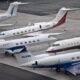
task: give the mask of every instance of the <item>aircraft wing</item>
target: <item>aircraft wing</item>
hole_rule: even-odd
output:
[[[13,26],[15,24],[0,24],[0,28],[3,27],[1,28],[6,27]]]
[[[38,36],[43,33],[39,32],[36,32],[34,33],[25,34],[22,36],[29,37],[33,37]]]
[[[66,72],[67,71],[71,73],[76,76],[79,75],[80,75],[80,62],[73,64],[69,67],[66,68]]]
[[[8,24],[1,23],[0,26],[0,32],[9,30],[14,29],[15,29],[14,26],[17,27],[14,23],[10,23]]]
[[[47,35],[56,36],[61,34],[63,33],[46,33],[37,32],[33,33],[22,35],[26,37],[31,37],[43,35]]]

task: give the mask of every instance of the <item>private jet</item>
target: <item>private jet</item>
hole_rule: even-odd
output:
[[[48,52],[52,52],[56,53],[57,52],[64,51],[72,49],[80,49],[80,37],[74,37],[76,38],[67,39],[54,42],[51,47],[50,47],[45,51]]]
[[[16,52],[14,54],[21,67],[25,67],[38,68],[55,68],[57,72],[61,72],[59,71],[64,70],[65,73],[67,74],[71,73],[76,76],[79,75],[80,75],[80,52],[74,52],[70,53],[62,54],[51,56],[50,55],[46,53],[44,54],[40,54],[35,56],[30,53],[30,50],[29,52],[27,45],[26,47],[24,46],[17,46],[16,48],[15,46],[15,50]]]
[[[10,2],[10,5],[8,9],[5,13],[0,13],[0,22],[10,18],[16,16],[18,7],[18,5],[25,4],[27,3],[16,2],[12,2],[11,4]]]
[[[79,10],[77,8],[73,8],[73,9],[62,7],[64,8],[61,8],[55,18],[55,19],[52,20],[48,22],[41,22],[33,24],[33,25],[22,28],[15,29],[6,31],[0,32],[0,38],[2,39],[3,38],[7,38],[15,36],[23,35],[28,36],[36,36],[42,34],[43,31],[54,28],[57,26],[59,26],[64,23],[65,23],[66,18],[68,11],[73,10]]]
[[[33,37],[23,38],[11,40],[0,40],[0,49],[4,51],[5,55],[10,54],[14,55],[12,54],[15,53],[14,49],[11,47],[17,46],[15,47],[24,45],[27,46],[25,45],[32,46],[33,46],[46,43],[49,44],[49,43],[57,40],[57,39],[52,36],[55,34],[51,33],[47,33],[49,34],[45,34],[38,36]]]

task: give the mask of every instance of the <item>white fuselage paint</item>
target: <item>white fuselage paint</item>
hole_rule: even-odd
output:
[[[27,34],[25,35],[33,33],[40,31],[46,30],[52,28],[53,26],[54,25],[50,22],[46,23],[48,22],[40,24],[34,24],[36,25],[29,26],[22,28],[10,30],[1,32],[0,35],[1,40],[3,38],[7,38],[12,36],[13,37],[14,36],[23,35]],[[35,35],[36,35],[36,34],[35,33]]]
[[[28,26],[23,28],[19,28],[19,29],[13,29],[13,30],[4,31],[0,33],[0,37],[2,39],[2,38],[8,38],[8,37],[18,36],[18,35],[25,35],[25,34],[35,33],[36,34],[35,32],[43,31],[43,30],[47,30],[55,27],[61,25],[62,24],[65,23],[66,18],[68,10],[72,10],[73,9],[65,8],[65,7],[61,8],[58,12],[55,18],[52,20],[48,22],[39,22],[39,23],[36,23],[33,25],[32,26]],[[73,10],[74,10],[74,9]]]
[[[19,39],[11,40],[6,41],[2,41],[0,44],[0,49],[5,49],[16,46],[27,45],[33,45],[41,43],[43,43],[56,40],[56,38],[52,37],[51,37],[48,35],[42,35],[40,36],[32,37]]]
[[[72,52],[74,53],[63,54],[52,56],[50,56],[43,58],[31,61],[32,62],[26,63],[27,64],[23,66],[34,66],[32,64],[35,64],[35,61],[37,61],[37,65],[34,65],[39,67],[40,66],[48,67],[46,66],[53,66],[59,64],[69,63],[72,62],[76,61],[80,61],[80,52]]]
[[[53,51],[54,52],[60,50],[64,50],[70,48],[75,48],[79,46],[80,46],[80,37],[76,37],[76,38],[69,39],[58,41],[54,42],[51,47],[50,47],[45,51],[52,52]]]

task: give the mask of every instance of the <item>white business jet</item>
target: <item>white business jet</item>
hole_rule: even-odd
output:
[[[51,56],[48,54],[43,54],[37,55],[35,56],[30,53],[27,48],[28,47],[22,46],[17,46],[16,48],[15,46],[16,53],[14,54],[17,60],[21,65],[19,66],[23,66],[26,67],[24,66],[35,68],[55,68],[57,72],[60,72],[61,69],[63,69],[67,75],[69,72],[72,73],[74,75],[80,75],[80,52],[75,52],[63,54]]]
[[[61,51],[63,51],[71,49],[80,49],[80,37],[74,37],[76,38],[67,39],[54,42],[51,47],[50,47],[45,51],[48,52],[56,52],[54,53]]]
[[[1,32],[0,34],[0,38],[7,38],[13,36],[11,37],[15,36],[24,35],[29,36],[33,36],[40,35],[42,31],[54,28],[57,26],[61,25],[61,24],[65,23],[66,17],[69,10],[77,10],[77,8],[73,8],[73,9],[62,7],[64,8],[61,8],[55,18],[55,19],[52,20],[48,22],[43,22],[35,23],[34,25],[25,27],[24,28],[20,28],[6,31]]]
[[[0,21],[2,21],[12,17],[16,16],[18,7],[18,5],[24,4],[28,4],[27,3],[15,2],[11,3],[10,4],[10,5],[8,9],[5,13],[0,13]]]
[[[5,13],[0,13],[0,22],[4,21],[17,15],[18,5],[25,4],[29,4],[27,3],[15,2],[11,3],[10,4],[10,5],[8,9]],[[12,26],[14,24],[0,24],[1,27],[8,26]]]
[[[57,40],[57,39],[52,36],[55,34],[51,33],[48,33],[50,34],[45,34],[38,36],[25,38],[17,39],[5,41],[6,40],[1,40],[0,43],[0,49],[4,51],[5,55],[7,54],[11,54],[15,53],[14,49],[11,47],[17,46],[15,47],[25,45],[26,46],[27,45],[32,46],[41,44],[45,43],[49,44],[49,43],[54,41]]]

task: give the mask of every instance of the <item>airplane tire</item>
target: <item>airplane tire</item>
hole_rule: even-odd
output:
[[[56,72],[60,72],[60,68],[56,68]]]
[[[67,71],[64,72],[66,73],[64,74],[69,75],[69,72]]]
[[[5,52],[5,56],[8,55],[10,54],[7,52]]]
[[[14,54],[12,54],[12,57],[14,57]]]

